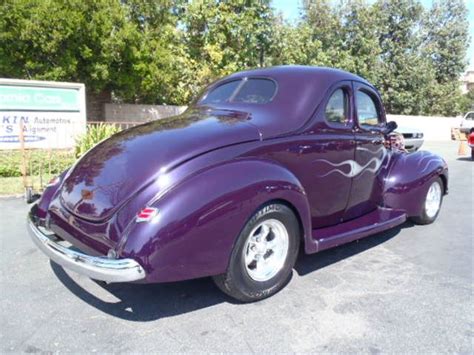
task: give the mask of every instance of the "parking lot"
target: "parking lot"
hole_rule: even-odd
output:
[[[143,285],[98,283],[65,270],[50,262],[31,242],[24,226],[28,207],[20,198],[1,199],[0,248],[1,277],[0,282],[0,352],[243,352],[247,353],[292,352],[472,352],[474,335],[473,286],[473,187],[474,163],[467,157],[457,157],[458,143],[452,142],[425,143],[424,149],[431,150],[445,157],[450,169],[450,194],[445,198],[438,222],[428,226],[416,226],[408,222],[396,229],[314,255],[301,255],[289,285],[278,294],[266,300],[251,304],[239,304],[222,294],[209,278],[169,284]]]

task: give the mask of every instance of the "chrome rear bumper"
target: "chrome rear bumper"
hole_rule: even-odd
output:
[[[100,280],[112,283],[115,282],[128,282],[140,280],[145,278],[145,272],[139,263],[132,259],[111,259],[104,257],[97,257],[88,255],[68,248],[56,242],[49,236],[41,231],[29,213],[27,223],[27,227],[31,237],[38,248],[52,260],[58,264],[66,268],[89,277],[96,280]]]

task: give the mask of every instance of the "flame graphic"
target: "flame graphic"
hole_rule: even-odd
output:
[[[348,160],[338,163],[334,163],[329,161],[325,159],[318,159],[313,161],[313,163],[321,162],[325,163],[334,167],[349,166],[350,167],[350,171],[346,173],[340,169],[333,169],[326,173],[318,176],[319,177],[325,177],[333,173],[337,173],[347,177],[354,177],[362,174],[365,172],[377,172],[381,166],[387,154],[387,151],[385,147],[382,147],[373,153],[377,154],[382,153],[380,157],[374,157],[369,160],[366,164],[361,165],[352,159]],[[361,151],[365,151],[372,152],[371,150],[363,147],[357,147],[357,150]]]

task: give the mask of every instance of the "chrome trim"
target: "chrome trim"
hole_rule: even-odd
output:
[[[27,223],[30,236],[39,249],[51,259],[58,264],[68,269],[84,275],[96,280],[106,281],[111,283],[116,282],[129,282],[144,279],[146,275],[144,270],[140,264],[132,259],[109,259],[105,257],[98,257],[92,256],[73,250],[53,241],[54,235],[47,235],[41,231],[35,223],[31,213],[29,213]]]

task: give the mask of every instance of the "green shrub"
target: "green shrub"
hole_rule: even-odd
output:
[[[74,152],[70,150],[25,150],[26,172],[26,176],[52,175],[56,175],[62,172],[73,164],[75,160]],[[0,177],[15,177],[22,176],[22,165],[23,163],[22,152],[18,150],[4,150],[0,152]]]
[[[120,128],[113,124],[108,124],[101,123],[97,124],[88,126],[86,134],[82,135],[76,140],[75,155],[78,158],[98,143],[107,138],[118,132]]]
[[[75,160],[96,144],[106,138],[118,132],[121,129],[115,125],[100,123],[100,124],[88,126],[87,133],[82,136],[77,140],[75,150],[43,150],[37,149],[25,150],[26,172],[26,176],[43,176],[56,175],[62,172],[71,166]],[[18,177],[22,176],[23,154],[20,150],[0,150],[0,177]]]
[[[14,151],[2,151],[0,154],[0,177],[10,177],[21,176],[21,170],[20,172],[21,164],[21,155]]]

